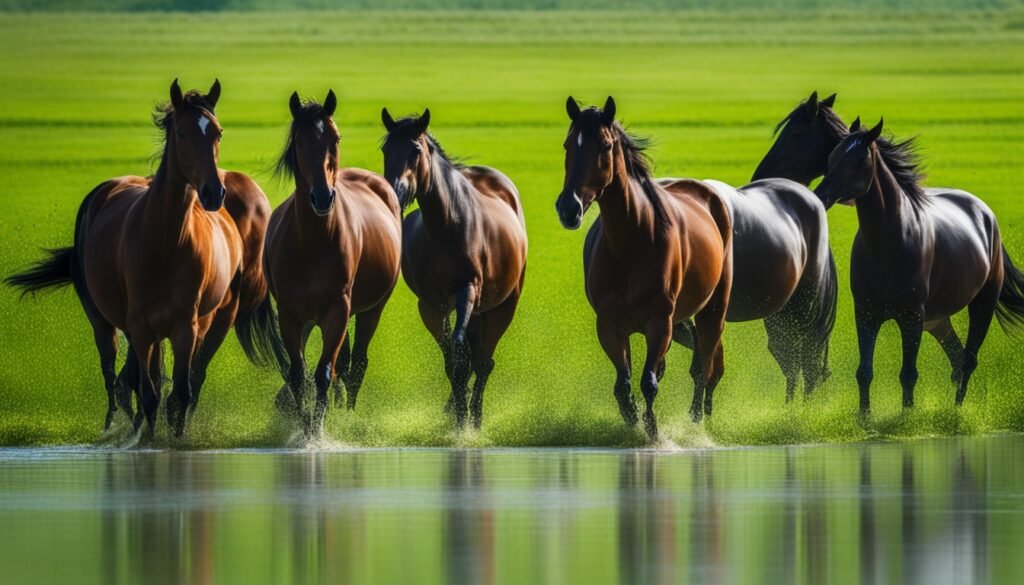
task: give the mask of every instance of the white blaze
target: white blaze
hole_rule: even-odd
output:
[[[315,129],[316,129],[318,135],[321,136],[323,135],[325,128],[324,123],[322,120],[318,120],[315,125]]]
[[[210,120],[204,116],[200,116],[198,123],[199,126],[203,135],[206,135],[208,125],[210,124]]]
[[[581,147],[583,143],[583,137],[581,132],[579,133],[578,134],[578,139],[577,144],[578,142],[578,147]]]

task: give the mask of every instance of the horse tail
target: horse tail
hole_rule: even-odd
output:
[[[1002,328],[1009,333],[1019,332],[1024,326],[1024,272],[1015,266],[1005,246],[1002,246],[1002,261],[1004,272],[1004,280],[996,308],[996,316]]]
[[[277,315],[272,303],[269,293],[265,293],[262,301],[253,307],[240,310],[235,322],[235,332],[243,351],[250,362],[260,367],[277,367],[283,375],[287,375],[290,365],[280,333]]]
[[[103,183],[95,188],[83,199],[76,216],[73,246],[43,250],[48,256],[37,261],[25,270],[8,276],[4,279],[4,283],[21,291],[22,297],[55,290],[72,285],[86,310],[92,314],[96,310],[85,284],[79,242],[82,226],[89,207],[94,196],[107,183]]]
[[[821,277],[813,307],[813,313],[810,321],[811,327],[808,333],[815,347],[822,348],[820,377],[822,381],[830,375],[828,364],[828,353],[831,334],[836,320],[838,299],[838,281],[836,264],[832,250],[828,246],[827,251],[827,266]]]

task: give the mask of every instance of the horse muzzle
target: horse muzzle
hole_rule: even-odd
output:
[[[219,211],[223,205],[226,195],[226,189],[222,183],[211,184],[207,183],[202,186],[198,193],[200,202],[205,211],[212,212]]]
[[[404,180],[397,180],[392,183],[393,188],[395,192],[401,209],[404,211],[409,204],[409,193],[410,191],[408,183]]]
[[[563,227],[570,230],[576,230],[581,226],[584,209],[578,196],[574,192],[570,195],[564,193],[558,197],[555,207],[560,221]]]
[[[310,192],[310,196],[311,206],[315,214],[320,217],[326,216],[331,212],[336,195],[336,190],[333,188],[325,188],[321,189],[313,188]]]

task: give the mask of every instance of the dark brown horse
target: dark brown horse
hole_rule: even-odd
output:
[[[314,102],[302,103],[296,92],[290,98],[292,120],[286,146],[279,160],[278,169],[295,177],[295,192],[274,211],[268,231],[264,263],[270,289],[277,302],[281,333],[290,366],[286,375],[296,410],[308,436],[321,432],[327,405],[329,387],[336,376],[344,376],[349,408],[353,408],[368,364],[367,350],[398,278],[401,253],[401,213],[395,193],[381,176],[362,169],[339,168],[340,135],[332,117],[338,103],[332,90],[322,105]],[[316,401],[312,418],[306,417],[303,404],[306,384],[305,343],[313,325],[320,327],[323,343],[321,356],[314,373]],[[354,314],[356,322],[350,369],[346,359],[337,367],[343,344],[347,346],[348,322]]]
[[[834,110],[835,93],[819,101],[816,92],[812,92],[808,99],[798,104],[775,128],[776,140],[757,168],[752,179],[759,180],[774,177],[788,178],[808,185],[827,171],[829,156],[837,146],[848,134],[847,126]],[[960,382],[963,345],[949,319],[942,319],[928,323],[927,332],[939,342],[951,365],[951,380],[958,386]],[[952,190],[945,188],[925,188],[924,193],[939,196]],[[885,137],[880,137],[881,144],[886,142]]]
[[[1014,265],[1002,244],[997,220],[991,210],[978,198],[963,191],[945,190],[940,193],[927,193],[919,186],[920,174],[912,140],[897,142],[881,139],[882,121],[869,130],[860,129],[859,118],[829,157],[829,170],[816,191],[827,207],[838,202],[852,201],[856,207],[859,224],[851,256],[851,287],[854,299],[860,356],[857,378],[860,389],[860,408],[865,414],[869,409],[875,342],[883,321],[896,320],[902,334],[903,360],[900,376],[904,407],[912,407],[918,372],[916,364],[922,331],[949,324],[949,317],[967,307],[970,321],[959,374],[956,404],[963,403],[970,377],[978,365],[977,356],[995,313],[1005,328],[1024,326],[1024,274]]]
[[[658,434],[653,405],[675,325],[694,318],[696,339],[691,371],[695,386],[690,412],[695,422],[712,412],[713,393],[724,372],[721,337],[728,307],[732,276],[732,228],[726,203],[716,190],[703,182],[685,179],[662,185],[652,179],[644,150],[644,142],[628,134],[615,119],[615,101],[609,96],[602,110],[592,106],[582,111],[571,96],[565,105],[571,122],[565,144],[565,183],[555,205],[560,221],[568,229],[578,229],[589,206],[596,200],[602,212],[589,231],[584,248],[585,285],[588,298],[597,315],[597,328],[600,344],[618,372],[614,392],[626,424],[636,424],[638,416],[630,385],[631,367],[629,335],[642,332],[647,342],[647,354],[640,385],[646,402],[645,427],[652,439]]]
[[[484,389],[494,366],[495,348],[513,319],[525,278],[527,239],[523,211],[516,187],[504,174],[490,167],[461,165],[452,161],[428,131],[429,109],[420,116],[394,120],[385,107],[381,116],[388,133],[382,146],[386,179],[394,186],[404,209],[415,198],[420,206],[404,219],[402,264],[405,281],[418,298],[421,319],[442,350],[452,391],[447,410],[453,410],[460,427],[466,422],[467,406],[475,427],[481,426]],[[468,384],[472,373],[476,375],[471,399],[467,405]],[[457,314],[453,331],[448,323],[452,310]]]
[[[8,278],[7,282],[29,292],[72,283],[92,325],[109,397],[114,393],[117,330],[124,331],[131,341],[139,371],[136,389],[140,408],[134,420],[138,429],[144,418],[151,437],[161,396],[162,371],[161,340],[170,338],[174,359],[173,389],[167,410],[168,422],[176,436],[183,433],[187,414],[194,406],[210,358],[230,329],[238,313],[240,287],[243,276],[243,243],[236,224],[223,206],[226,193],[223,177],[216,164],[222,130],[213,113],[221,89],[216,82],[209,94],[183,93],[175,80],[171,87],[169,104],[159,109],[156,119],[166,138],[159,168],[151,181],[137,177],[122,177],[102,183],[87,196],[79,210],[73,247],[52,251],[51,257],[27,272]]]

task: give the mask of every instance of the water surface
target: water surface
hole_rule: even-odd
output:
[[[0,449],[0,565],[4,583],[276,583],[289,582],[374,583],[677,583],[681,582],[914,583],[1015,582],[1024,571],[1024,466],[1024,437],[1014,435],[834,446],[666,451],[543,450],[175,451],[108,451],[93,449]]]

